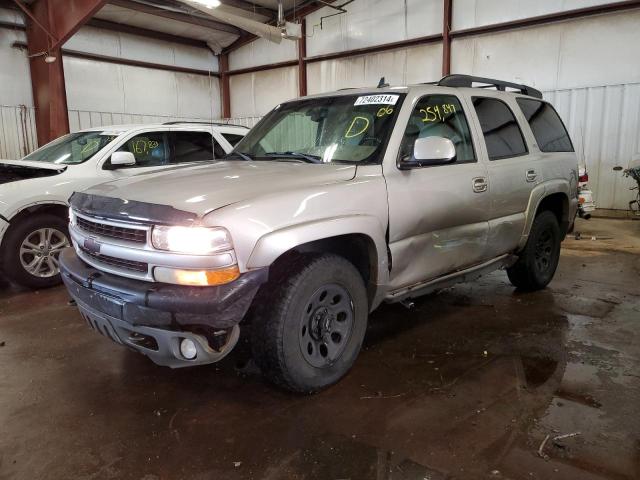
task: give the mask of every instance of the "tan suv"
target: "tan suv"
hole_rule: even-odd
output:
[[[543,289],[551,280],[558,264],[560,245],[576,214],[578,165],[568,133],[552,106],[534,88],[490,79],[452,75],[435,84],[345,90],[298,99],[278,105],[236,147],[222,162],[113,181],[72,196],[70,233],[74,248],[63,251],[61,262],[64,281],[88,324],[103,335],[149,356],[156,364],[178,367],[215,362],[225,356],[237,343],[241,325],[248,325],[255,361],[274,383],[296,392],[314,392],[336,382],[349,371],[361,348],[370,312],[384,302],[399,302],[505,267],[512,284],[523,290]]]

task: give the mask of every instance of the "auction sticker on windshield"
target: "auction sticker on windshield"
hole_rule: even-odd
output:
[[[392,105],[396,105],[399,97],[398,95],[391,95],[379,94],[377,95],[361,96],[357,98],[354,104],[355,106],[362,105],[372,105],[379,104]]]

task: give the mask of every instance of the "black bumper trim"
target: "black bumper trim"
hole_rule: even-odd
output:
[[[165,327],[178,328],[182,326],[204,326],[223,329],[237,325],[244,317],[259,288],[268,278],[268,268],[244,273],[235,281],[224,285],[212,287],[194,287],[146,282],[105,273],[84,263],[76,254],[72,247],[63,251],[60,256],[60,263],[62,278],[69,292],[74,299],[101,313],[136,326]]]
[[[117,343],[133,349],[147,356],[156,364],[173,368],[177,368],[214,363],[227,356],[237,343],[240,329],[237,325],[232,328],[228,335],[225,345],[219,350],[215,350],[210,347],[206,338],[200,335],[184,331],[176,331],[151,327],[140,326],[136,327],[122,320],[114,318],[94,310],[78,300],[78,307],[82,316],[89,326],[102,335]],[[180,351],[180,344],[183,339],[192,340],[196,348],[196,357],[190,360],[183,357]],[[153,339],[153,347],[142,344],[136,340],[136,335]]]

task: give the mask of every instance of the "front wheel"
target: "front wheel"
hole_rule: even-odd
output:
[[[552,279],[554,275],[559,261],[561,241],[561,234],[556,216],[551,211],[542,211],[535,219],[531,228],[526,246],[520,254],[518,261],[511,267],[507,269],[508,278],[515,287],[528,291],[544,289]]]
[[[360,350],[367,326],[368,306],[366,291],[363,280],[357,269],[344,258],[330,254],[317,255],[302,255],[287,265],[280,273],[276,271],[264,290],[252,322],[252,348],[254,359],[264,374],[274,383],[288,390],[301,393],[312,393],[334,384],[344,376],[352,366]]]
[[[60,283],[60,272],[58,259],[61,251],[70,245],[67,223],[58,216],[47,214],[34,214],[18,221],[10,227],[5,236],[0,254],[2,255],[2,268],[8,279],[23,286],[31,288],[43,288],[53,286]]]

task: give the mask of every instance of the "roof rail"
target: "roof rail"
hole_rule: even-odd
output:
[[[196,124],[216,126],[229,126],[236,127],[249,128],[242,125],[229,123],[217,122],[190,121],[171,121],[167,122],[164,122],[163,125],[171,125],[192,124]]]
[[[522,94],[542,99],[543,97],[540,91],[532,87],[525,85],[493,79],[468,75],[454,74],[442,78],[438,83],[439,86],[454,87],[473,87],[473,83],[477,83],[486,84],[482,88],[493,87],[500,91],[506,91],[506,88],[509,88],[520,91]]]

